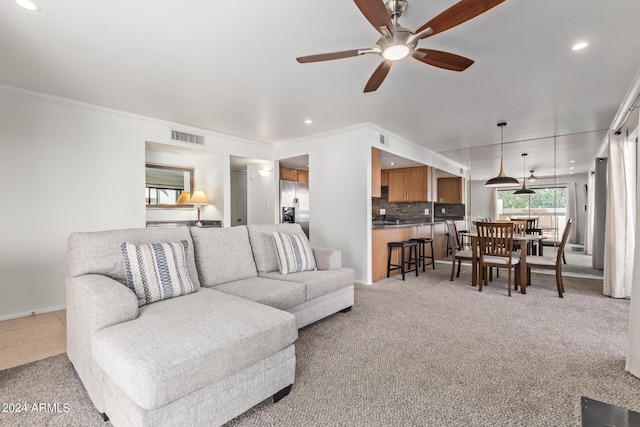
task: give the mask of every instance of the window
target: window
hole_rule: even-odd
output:
[[[542,231],[545,236],[555,240],[562,236],[567,220],[567,189],[566,185],[558,185],[554,186],[531,188],[537,193],[529,196],[517,195],[513,194],[514,190],[498,190],[498,215],[499,219],[514,219],[538,217],[538,226]]]

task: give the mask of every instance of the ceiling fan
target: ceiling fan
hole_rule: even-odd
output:
[[[364,88],[364,92],[372,92],[378,89],[388,74],[394,61],[410,56],[426,64],[453,71],[463,71],[473,64],[474,60],[450,53],[436,50],[416,48],[419,40],[442,32],[465,22],[485,12],[506,0],[462,0],[457,3],[423,25],[414,32],[399,25],[398,20],[408,5],[408,0],[354,0],[361,12],[381,35],[372,49],[355,49],[300,57],[296,58],[299,63],[305,63],[325,61],[345,58],[369,54],[375,54],[383,57],[383,61],[374,72]]]

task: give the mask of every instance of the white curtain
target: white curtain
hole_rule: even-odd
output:
[[[577,183],[571,180],[567,185],[567,219],[572,217],[575,225],[571,230],[568,240],[569,243],[576,243],[577,241],[576,237],[577,223],[577,196],[576,191]],[[561,238],[561,236],[558,237]]]
[[[626,364],[626,370],[636,377],[640,377],[640,227],[636,227],[635,233],[636,245],[633,268],[633,282],[631,292],[631,299],[629,313],[628,340],[628,350]],[[635,221],[637,225],[640,220],[640,183],[636,174],[636,204]],[[636,168],[640,163],[640,150],[636,150]]]
[[[593,240],[594,218],[594,214],[595,194],[594,190],[595,186],[595,171],[591,171],[588,173],[587,184],[587,198],[586,202],[587,208],[587,215],[585,239],[585,252],[588,256],[593,254]]]
[[[491,193],[490,215],[492,221],[494,221],[498,219],[499,212],[498,211],[498,192],[497,188],[493,187]]]
[[[635,199],[636,195],[635,184],[636,177],[635,170],[635,147],[631,148],[625,134],[616,135],[611,132],[609,143],[606,226],[605,231],[604,270],[603,294],[616,298],[625,298],[631,295],[635,241]]]

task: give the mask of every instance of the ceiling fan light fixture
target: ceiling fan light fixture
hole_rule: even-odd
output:
[[[382,56],[387,60],[394,61],[402,59],[408,56],[410,52],[410,48],[405,44],[393,44],[383,49]]]
[[[504,171],[503,164],[503,129],[507,124],[506,122],[502,122],[497,124],[501,129],[501,149],[500,170],[499,175],[495,177],[490,179],[485,183],[485,187],[507,187],[515,185],[519,185],[519,181],[517,179],[507,176]]]

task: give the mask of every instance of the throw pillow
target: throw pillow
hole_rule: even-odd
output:
[[[136,294],[139,306],[174,297],[188,294],[198,290],[192,281],[187,270],[187,253],[188,243],[185,239],[179,242],[163,243],[154,243],[135,245],[124,241],[121,245],[127,282],[127,286]]]
[[[285,274],[304,271],[316,270],[316,264],[314,256],[308,240],[305,234],[301,233],[290,234],[273,231],[278,258],[280,274]]]

